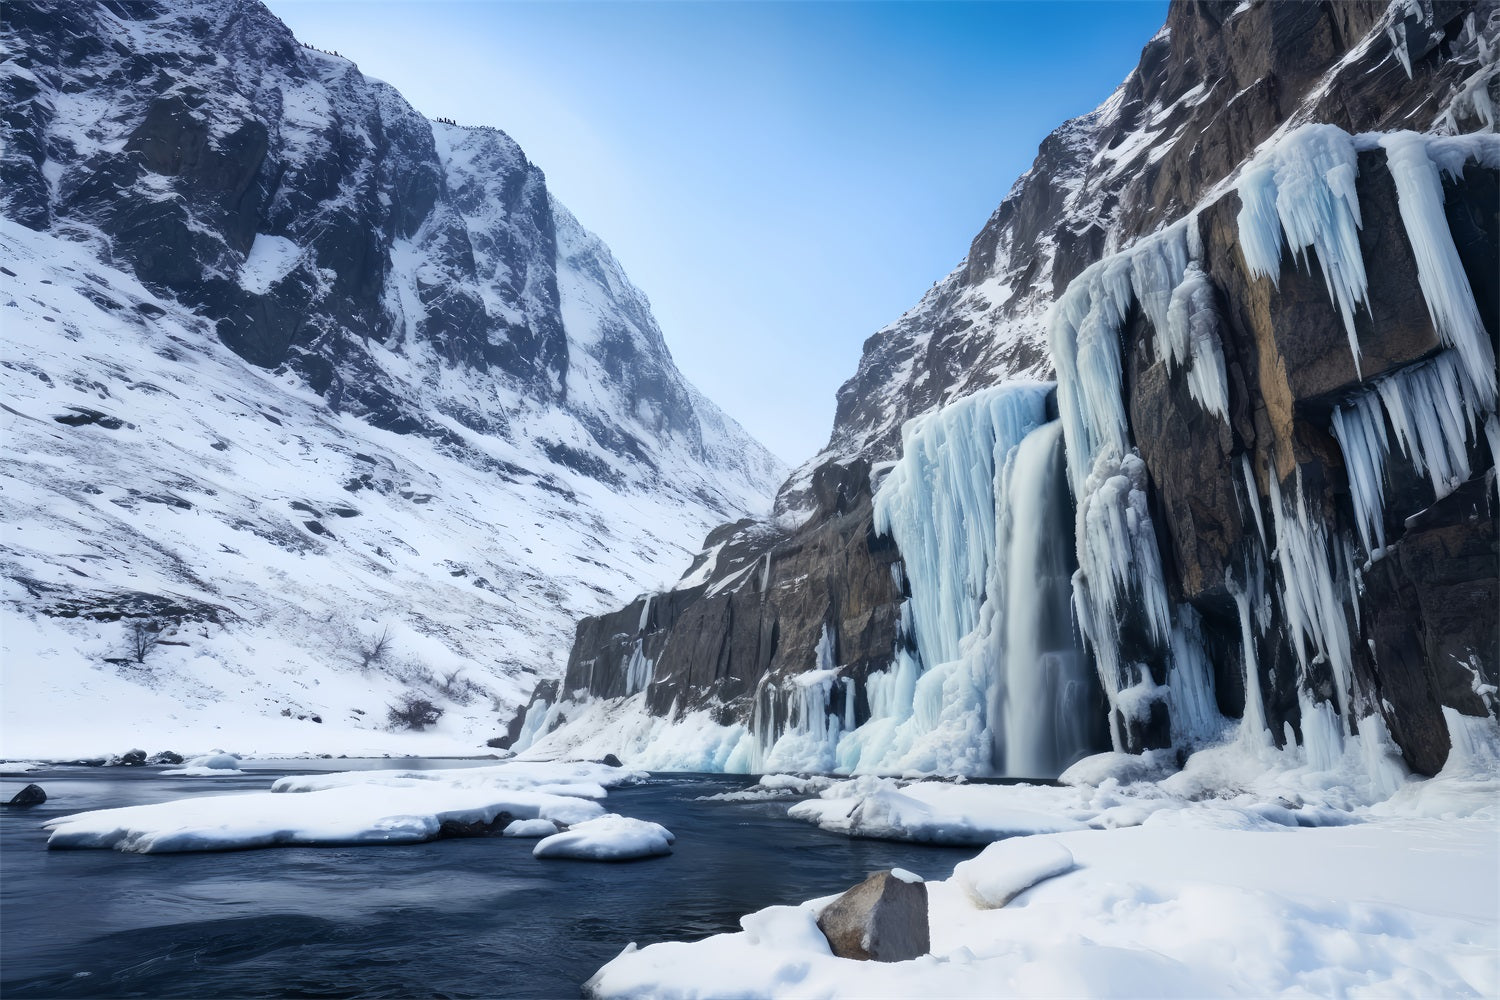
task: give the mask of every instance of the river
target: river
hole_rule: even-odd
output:
[[[283,848],[207,854],[133,855],[104,850],[48,851],[42,821],[71,812],[262,788],[307,762],[265,763],[246,775],[206,779],[161,776],[159,768],[59,768],[6,779],[0,786],[6,800],[29,780],[44,787],[50,800],[31,810],[0,809],[0,992],[6,997],[576,997],[590,975],[630,943],[693,939],[738,929],[738,917],[754,910],[842,891],[875,870],[897,866],[940,879],[977,850],[847,839],[786,818],[787,802],[725,803],[699,797],[746,787],[754,778],[713,774],[657,774],[644,783],[610,791],[609,810],[662,823],[678,836],[672,856],[622,864],[533,860],[533,841],[510,838],[457,839],[405,846]],[[412,760],[392,760],[369,766],[412,767]]]

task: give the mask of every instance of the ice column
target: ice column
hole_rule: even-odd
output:
[[[1335,554],[1322,521],[1312,516],[1305,502],[1299,468],[1294,498],[1284,498],[1275,476],[1270,477],[1272,496],[1271,504],[1276,537],[1275,557],[1281,571],[1283,606],[1290,632],[1289,638],[1305,680],[1312,662],[1328,661],[1335,682],[1339,715],[1348,721],[1352,670],[1351,637],[1338,584],[1352,589],[1357,583],[1351,579],[1340,581],[1335,574]]]

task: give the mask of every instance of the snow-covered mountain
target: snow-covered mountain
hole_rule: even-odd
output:
[[[1500,263],[1495,101],[1500,101],[1500,9],[1493,2],[1221,3],[1181,0],[1121,87],[1093,112],[1060,126],[975,239],[965,260],[905,315],[867,341],[857,373],[841,390],[830,444],[782,484],[775,518],[721,526],[677,587],[580,625],[563,691],[542,690],[517,734],[541,753],[608,748],[635,762],[718,768],[1052,774],[1091,751],[1191,750],[1239,739],[1253,770],[1275,760],[1325,769],[1348,754],[1376,787],[1404,769],[1435,774],[1451,749],[1446,712],[1494,720],[1500,665],[1495,609],[1500,582],[1492,492],[1499,439],[1494,386]]]
[[[66,753],[90,729],[89,750],[240,743],[233,749],[350,749],[349,728],[379,743],[389,703],[407,693],[429,698],[447,712],[434,730],[445,746],[470,748],[497,732],[537,677],[556,676],[573,621],[678,575],[708,526],[765,508],[784,468],[678,373],[648,304],[604,245],[548,193],[543,174],[502,131],[429,121],[346,59],[303,46],[260,3],[218,0],[191,4],[30,3],[6,10],[0,84],[6,103],[0,164],[0,308],[7,461],[4,465],[5,752]],[[141,664],[124,650],[135,622],[168,628]]]

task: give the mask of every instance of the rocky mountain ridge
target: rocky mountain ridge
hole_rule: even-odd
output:
[[[0,202],[12,264],[4,273],[10,522],[77,536],[70,542],[7,545],[8,667],[52,649],[80,685],[120,624],[158,607],[210,609],[176,616],[227,633],[192,647],[231,668],[271,631],[309,633],[306,649],[282,652],[287,672],[342,686],[358,645],[389,626],[417,678],[461,673],[458,700],[379,670],[378,691],[420,690],[467,718],[451,730],[483,735],[547,663],[576,617],[676,573],[710,524],[764,508],[782,466],[678,373],[648,303],[604,245],[549,194],[543,174],[503,131],[430,121],[347,59],[304,46],[258,2],[29,3],[6,10],[0,89],[5,95]],[[272,665],[257,667],[253,688],[278,708],[367,727],[341,694],[325,704]],[[209,550],[170,511],[230,525],[222,549],[245,553],[245,530],[269,543],[263,575]],[[78,577],[57,556],[74,551],[112,554]],[[146,677],[139,685],[161,692],[175,685]],[[178,400],[165,413],[151,392]],[[59,619],[59,606],[88,609]]]

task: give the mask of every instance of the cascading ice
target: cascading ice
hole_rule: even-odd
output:
[[[1260,154],[1242,176],[1238,189],[1242,204],[1238,219],[1241,249],[1252,276],[1280,279],[1282,234],[1293,253],[1305,267],[1307,250],[1314,251],[1327,287],[1343,320],[1357,370],[1361,356],[1354,320],[1356,307],[1367,304],[1367,279],[1358,235],[1362,221],[1355,183],[1358,171],[1355,143],[1347,133],[1333,125],[1307,125],[1289,134],[1271,149]]]

